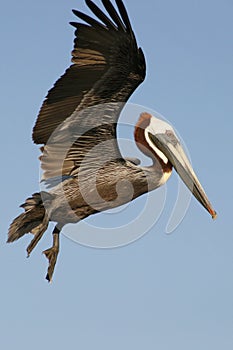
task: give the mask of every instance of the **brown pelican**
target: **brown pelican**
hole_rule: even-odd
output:
[[[85,2],[97,19],[74,9],[74,14],[81,19],[82,23],[70,22],[76,29],[75,33],[74,48],[72,52],[72,64],[49,91],[39,113],[33,132],[33,141],[37,144],[44,144],[41,148],[42,154],[40,158],[43,171],[43,180],[48,185],[48,190],[35,193],[22,204],[24,212],[13,221],[9,229],[8,242],[13,242],[29,232],[35,235],[27,248],[28,257],[46,230],[50,220],[56,223],[53,233],[53,246],[43,252],[49,261],[49,265],[46,278],[51,281],[59,250],[59,234],[63,226],[68,223],[75,223],[92,214],[121,205],[164,184],[171,174],[173,167],[204,208],[215,218],[216,214],[195,174],[175,132],[169,124],[147,113],[142,113],[135,127],[135,140],[140,150],[152,159],[152,166],[140,167],[137,160],[123,158],[119,150],[116,138],[116,127],[119,116],[124,105],[134,91],[145,78],[146,66],[143,51],[139,48],[122,0],[116,0],[116,9],[110,0],[102,0],[105,13],[90,0]]]

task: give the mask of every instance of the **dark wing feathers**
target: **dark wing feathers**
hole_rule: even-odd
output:
[[[36,144],[46,144],[50,136],[61,123],[73,113],[76,108],[81,102],[85,95],[85,92],[89,90],[96,81],[101,78],[101,77],[104,72],[103,68],[93,70],[80,67],[76,67],[76,65],[73,65],[68,68],[63,76],[56,82],[54,86],[49,92],[42,106],[33,130],[33,139]],[[77,88],[77,82],[79,82],[79,86]]]
[[[59,153],[59,143],[64,142],[65,137],[73,132],[72,128],[75,123],[75,134],[78,126],[80,130],[85,126],[94,128],[98,125],[95,133],[90,133],[82,138],[79,132],[79,139],[74,141],[72,148],[67,154],[65,161],[66,165],[62,172],[64,176],[71,174],[74,168],[78,167],[80,159],[79,155],[86,148],[91,149],[91,144],[105,140],[113,139],[117,150],[116,133],[116,124],[123,105],[117,108],[111,106],[111,113],[106,113],[102,110],[87,113],[79,113],[90,107],[97,106],[104,103],[109,104],[120,102],[126,102],[135,89],[145,79],[145,62],[142,50],[138,48],[126,10],[121,0],[116,0],[119,14],[109,0],[101,0],[109,16],[109,17],[90,0],[86,0],[86,4],[96,16],[97,20],[79,11],[73,10],[74,14],[86,23],[70,22],[76,29],[75,33],[74,46],[72,53],[72,64],[49,92],[42,106],[33,130],[33,141],[38,144],[47,144],[56,129],[60,131],[56,135],[56,140],[45,146],[41,159],[43,168],[45,172],[44,178],[52,177],[54,173],[58,174],[58,169],[51,170],[51,166],[54,162],[55,145]],[[49,166],[50,155],[54,155]],[[45,174],[49,168],[49,174]],[[105,125],[100,127],[101,123]]]
[[[91,0],[86,0],[86,3],[87,5],[90,9],[96,16],[98,18],[105,24],[107,28],[111,29],[116,30],[117,28],[111,20],[105,15],[103,11],[96,6]]]
[[[117,26],[119,30],[124,30],[122,31],[126,32],[126,28],[120,17],[112,4],[109,0],[102,0],[102,2],[105,8],[114,22]]]
[[[107,28],[102,24],[100,23],[96,20],[82,12],[74,9],[71,11],[78,17],[90,25],[97,29],[99,28],[103,29]],[[77,28],[78,28],[79,23],[75,22],[70,22],[71,25]]]
[[[131,25],[126,9],[122,1],[123,0],[116,0],[116,3],[125,25],[128,32],[131,36],[132,39],[136,42],[135,36],[133,31]],[[105,0],[108,2],[111,2],[107,0]]]

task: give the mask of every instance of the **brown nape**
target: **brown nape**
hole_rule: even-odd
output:
[[[164,173],[169,172],[171,172],[172,168],[172,165],[169,160],[167,164],[162,160],[148,143],[145,136],[145,129],[149,126],[151,118],[153,117],[152,115],[146,112],[142,112],[144,113],[141,113],[138,121],[136,125],[135,124],[134,136],[137,146],[144,154],[152,159],[154,166],[158,160],[162,168]]]
[[[145,138],[145,130],[148,125],[149,127],[150,121],[152,116],[148,113],[144,112],[145,113],[141,113],[138,121],[136,125],[135,126],[134,135],[135,141],[139,150],[147,156],[153,159],[153,163],[154,161],[154,156],[153,158],[154,153],[153,151],[148,144]]]

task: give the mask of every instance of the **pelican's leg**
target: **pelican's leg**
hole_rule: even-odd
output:
[[[61,230],[56,226],[54,229],[53,234],[53,246],[50,248],[44,251],[43,252],[48,259],[49,260],[49,264],[47,272],[46,279],[49,281],[47,282],[51,282],[57,258],[59,251],[59,235]]]
[[[35,247],[43,235],[45,230],[44,226],[42,229],[37,232],[36,232],[34,237],[28,246],[26,250],[27,250],[27,257],[29,257],[32,251]],[[46,227],[47,229],[47,226]]]

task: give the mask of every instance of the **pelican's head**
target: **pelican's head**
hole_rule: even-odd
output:
[[[142,113],[135,128],[135,140],[140,150],[147,155],[159,161],[164,172],[170,171],[173,166],[178,174],[186,185],[196,198],[212,216],[212,218],[216,218],[217,214],[212,207],[202,187],[182,146],[181,145],[180,141],[171,125],[166,122],[155,117],[148,113]]]

